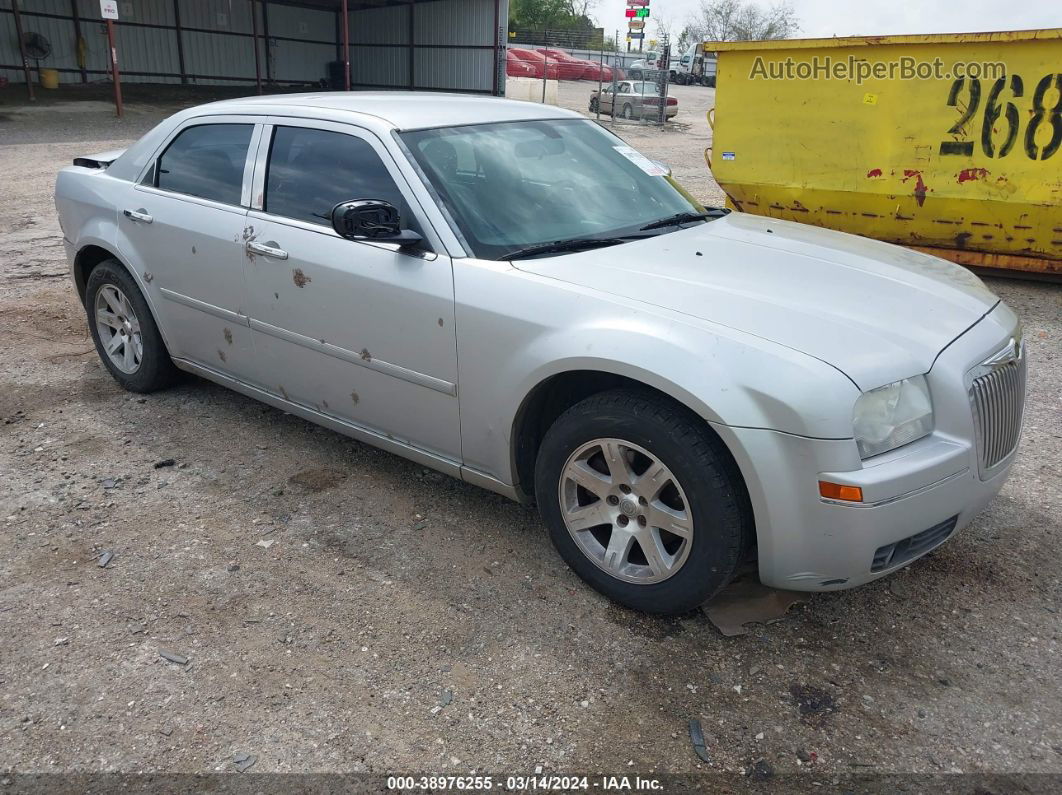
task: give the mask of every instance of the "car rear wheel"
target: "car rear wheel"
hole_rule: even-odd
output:
[[[633,118],[633,108],[631,104],[627,103],[623,107],[621,116],[625,119],[630,120],[634,119]]]
[[[101,263],[92,270],[87,283],[85,304],[90,332],[101,360],[111,374],[125,389],[136,392],[150,392],[172,385],[179,373],[170,357],[145,300],[134,280],[117,260],[111,259]]]
[[[662,397],[634,390],[615,390],[590,397],[565,412],[546,433],[537,458],[535,483],[537,500],[555,546],[568,565],[590,585],[608,597],[631,608],[658,614],[681,614],[702,605],[731,579],[749,544],[751,522],[741,479],[722,444],[698,417]]]

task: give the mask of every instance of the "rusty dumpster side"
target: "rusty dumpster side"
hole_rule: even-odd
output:
[[[719,53],[712,150],[706,152],[713,174],[737,210],[832,228],[917,248],[971,266],[989,267],[1014,273],[1062,276],[1062,29],[1011,32],[790,40],[762,42],[705,42],[705,50]]]

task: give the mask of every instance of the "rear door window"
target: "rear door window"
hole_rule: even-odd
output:
[[[386,165],[369,142],[354,135],[312,128],[279,126],[275,129],[268,162],[264,208],[267,213],[331,227],[331,212],[338,203],[361,199],[382,199],[394,205],[402,217],[412,228],[416,227],[400,192]]]
[[[247,153],[253,130],[253,124],[205,124],[187,128],[176,137],[158,161],[155,185],[160,189],[234,205],[240,205]]]

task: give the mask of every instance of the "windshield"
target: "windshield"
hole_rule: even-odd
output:
[[[666,175],[666,171],[590,120],[559,120],[507,122],[406,132],[400,135],[459,228],[474,256],[484,259],[503,259],[510,252],[543,244],[576,239],[614,238],[637,234],[644,225],[679,214],[703,212],[703,208]],[[675,230],[661,227],[657,234]]]

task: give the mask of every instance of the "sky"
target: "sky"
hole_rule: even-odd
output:
[[[1062,27],[1062,4],[1054,0],[903,0],[789,0],[801,22],[800,37],[818,37],[920,33],[970,32]],[[701,0],[650,0],[650,16],[671,21],[673,36],[679,34],[688,17],[698,9]],[[626,28],[624,13],[627,0],[598,0],[592,15],[607,32]],[[652,25],[646,27],[650,38],[656,38],[656,28]],[[770,0],[751,0],[762,6],[771,5]]]

